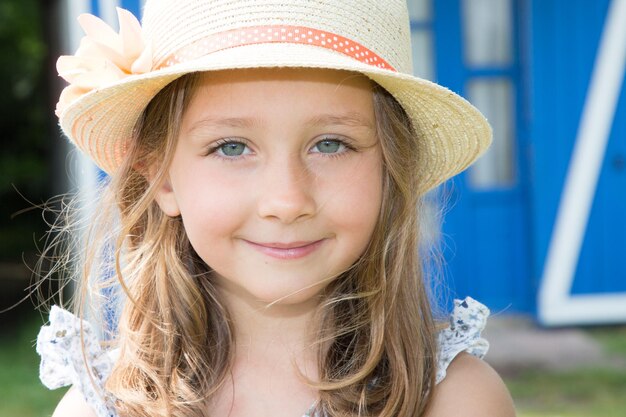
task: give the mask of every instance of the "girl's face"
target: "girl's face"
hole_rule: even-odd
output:
[[[312,300],[328,282],[350,267],[365,250],[377,220],[382,200],[382,160],[376,130],[370,82],[363,76],[341,71],[302,69],[254,69],[220,72],[204,75],[182,120],[180,135],[169,171],[169,179],[160,187],[157,201],[168,216],[181,215],[188,238],[198,255],[212,268],[217,287],[231,295],[255,302],[293,304]]]

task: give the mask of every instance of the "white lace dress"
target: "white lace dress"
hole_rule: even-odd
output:
[[[104,384],[116,360],[115,351],[103,350],[97,337],[87,321],[82,325],[83,343],[80,334],[81,330],[80,319],[69,312],[54,306],[50,313],[50,324],[42,327],[37,339],[37,352],[41,355],[40,378],[44,385],[50,389],[73,385],[80,390],[98,417],[118,417],[113,405],[114,400],[104,389]],[[488,342],[480,337],[490,311],[485,306],[470,298],[464,300],[455,300],[455,306],[450,318],[450,326],[438,333],[438,363],[436,382],[440,382],[445,378],[447,367],[460,352],[467,352],[479,358],[483,358],[489,347]]]

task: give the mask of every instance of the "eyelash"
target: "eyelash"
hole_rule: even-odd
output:
[[[211,144],[205,153],[205,156],[210,156],[212,155],[223,160],[234,161],[245,155],[231,157],[219,155],[215,155],[223,145],[235,143],[239,143],[249,148],[249,144],[247,140],[238,138],[236,139],[221,139]],[[326,136],[315,142],[311,149],[313,148],[322,142],[327,141],[338,142],[340,145],[345,147],[345,150],[340,152],[326,154],[322,152],[314,152],[328,157],[336,158],[344,156],[349,151],[357,151],[357,148],[348,141],[338,137],[330,136]]]
[[[312,148],[325,141],[338,142],[340,145],[346,147],[343,151],[335,153],[325,154],[321,152],[316,152],[325,156],[326,157],[337,158],[345,156],[348,152],[353,151],[357,151],[357,148],[351,144],[348,140],[333,136],[327,136],[323,137],[312,146]]]
[[[215,155],[219,150],[222,146],[229,144],[238,143],[242,144],[248,148],[249,146],[248,142],[244,139],[236,138],[238,139],[232,139],[227,138],[218,140],[210,145],[205,153],[205,156],[213,156],[219,158],[223,160],[234,161],[238,157],[231,157],[219,155]]]

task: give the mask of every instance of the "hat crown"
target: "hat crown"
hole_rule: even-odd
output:
[[[153,55],[153,66],[159,66],[170,56],[183,48],[208,36],[236,29],[251,27],[273,25],[281,25],[312,28],[340,35],[368,48],[383,58],[399,72],[412,73],[409,18],[405,0],[209,0],[148,0],[145,7],[143,22],[144,37],[151,43]]]

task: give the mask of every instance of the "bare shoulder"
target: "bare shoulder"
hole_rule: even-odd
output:
[[[468,354],[463,353],[453,360],[447,370],[447,377],[434,389],[430,404],[423,417],[450,417],[459,415],[459,410],[463,410],[462,414],[467,417],[512,417],[516,416],[511,396],[499,375],[485,362]]]
[[[64,396],[57,406],[52,416],[53,417],[97,417],[93,410],[86,401],[80,391],[72,386]]]

